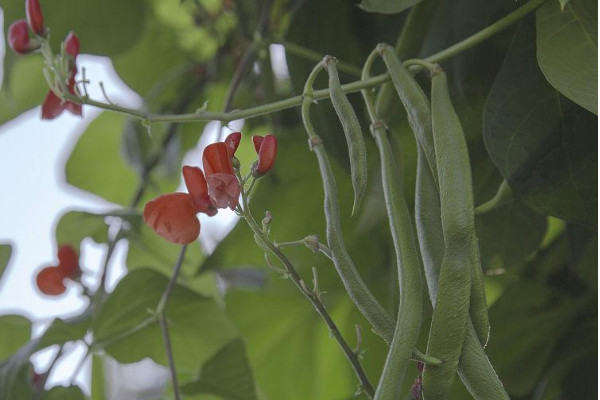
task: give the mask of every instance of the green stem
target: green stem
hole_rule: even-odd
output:
[[[489,212],[505,204],[513,199],[514,197],[513,193],[507,181],[503,180],[497,192],[493,198],[480,205],[475,208],[475,214],[484,214]]]
[[[323,59],[324,55],[318,52],[313,50],[291,42],[290,42],[283,39],[272,42],[276,44],[280,44],[284,46],[287,53],[301,57],[307,60],[315,62],[319,62]],[[337,68],[341,71],[357,77],[361,77],[361,69],[358,67],[346,62],[338,60]]]

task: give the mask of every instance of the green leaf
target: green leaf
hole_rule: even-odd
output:
[[[85,400],[86,398],[81,389],[77,386],[71,386],[67,387],[63,386],[55,386],[43,394],[42,400]]]
[[[169,281],[164,275],[149,269],[139,269],[129,273],[119,283],[99,310],[97,319],[92,323],[96,342],[93,346],[102,348],[119,362],[130,363],[149,357],[160,364],[167,365],[167,361],[160,328],[153,313]],[[185,372],[196,372],[199,366],[214,355],[237,335],[231,323],[224,313],[211,298],[200,295],[185,287],[178,285],[172,293],[166,310],[174,356],[178,371]]]
[[[255,374],[257,385],[267,398],[292,400],[309,399],[319,400],[351,398],[357,387],[357,379],[337,343],[332,339],[326,326],[314,309],[289,281],[273,278],[266,290],[252,292],[242,291],[232,291],[226,295],[227,310],[244,336],[248,350],[248,355]],[[362,325],[362,340],[361,349],[366,350],[363,356],[362,363],[373,383],[379,375],[387,350],[383,341],[368,329],[368,324],[358,313],[341,288],[327,285],[327,293],[323,298],[332,317],[351,347],[356,344],[355,324]]]
[[[138,182],[135,174],[125,162],[120,152],[121,135],[124,121],[124,117],[118,114],[105,112],[93,121],[79,139],[72,152],[66,164],[66,174],[67,182],[79,188],[96,194],[109,201],[119,204],[128,204],[132,198]]]
[[[48,90],[48,85],[45,80],[42,72],[43,64],[41,56],[37,55],[31,55],[26,57],[22,56],[15,60],[9,73],[5,69],[4,80],[0,94],[0,125],[16,117],[25,111],[38,105],[41,105]]]
[[[31,377],[31,372],[29,364],[29,359],[32,354],[38,350],[38,340],[32,340],[22,347],[8,359],[0,365],[0,398],[14,400],[31,400],[32,394],[32,388],[30,383]]]
[[[520,28],[489,95],[485,108],[484,139],[491,158],[516,194],[537,212],[582,224],[595,224],[597,212],[597,117],[560,96],[546,81],[535,60],[534,25],[528,19]]]
[[[598,2],[594,0],[573,0],[566,4],[560,4],[556,1],[549,1],[542,5],[536,12],[537,29],[537,58],[541,69],[549,83],[563,95],[590,112],[597,114],[598,108],[597,96],[598,90],[598,55],[597,28]]]
[[[362,0],[359,7],[365,11],[369,12],[385,14],[392,14],[399,13],[411,7],[422,0]]]
[[[55,344],[61,344],[72,341],[82,340],[90,327],[91,321],[91,309],[87,309],[86,311],[79,315],[65,320],[57,318],[53,320],[52,324],[48,328],[41,337],[39,341],[39,347],[42,348],[48,347]]]
[[[476,224],[481,253],[482,266],[484,270],[505,269],[519,265],[528,256],[537,250],[545,234],[547,225],[545,217],[535,213],[518,201],[512,201],[485,214],[476,216]]]
[[[520,398],[529,395],[542,376],[560,341],[584,311],[585,298],[570,298],[537,282],[523,279],[509,286],[502,295],[494,304],[490,310],[490,323],[493,328],[487,350],[492,362],[496,367],[500,377],[511,397]]]
[[[0,282],[1,284],[2,277],[9,263],[12,252],[12,244],[7,243],[5,244],[0,244]]]
[[[254,380],[244,344],[241,340],[235,339],[224,347],[203,365],[198,378],[193,381],[187,383],[182,386],[182,393],[187,395],[202,394],[213,394],[221,397],[226,400],[256,400]]]
[[[29,341],[31,337],[31,323],[27,318],[17,315],[4,315],[0,317],[0,361],[4,360],[19,349],[23,345]]]
[[[77,248],[81,241],[86,237],[90,237],[97,243],[107,243],[107,233],[108,227],[104,220],[106,214],[96,214],[79,211],[71,211],[64,214],[60,219],[56,228],[56,244],[71,244]]]

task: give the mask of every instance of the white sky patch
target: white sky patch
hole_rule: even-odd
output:
[[[276,79],[280,81],[289,79],[290,76],[287,64],[285,49],[283,45],[279,44],[270,44],[269,49],[271,62],[271,66]]]

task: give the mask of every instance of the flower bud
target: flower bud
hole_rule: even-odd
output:
[[[63,281],[65,277],[64,272],[58,267],[47,267],[38,272],[36,279],[36,284],[39,290],[44,294],[51,296],[55,296],[63,294],[65,292],[66,288]]]
[[[8,33],[8,41],[10,46],[13,51],[19,54],[26,54],[30,53],[39,47],[35,45],[30,41],[29,34],[27,23],[24,19],[13,22],[9,28]]]
[[[159,235],[170,242],[180,244],[189,244],[196,240],[200,232],[200,223],[197,218],[195,209],[192,198],[188,193],[172,193],[160,196],[149,202],[144,206],[143,217],[145,222],[150,227]]]
[[[39,2],[39,0],[26,0],[26,14],[27,22],[32,31],[39,36],[45,36],[44,19]]]
[[[241,132],[233,132],[226,137],[224,142],[226,145],[230,155],[232,157],[234,156],[237,149],[241,140],[242,135]]]
[[[42,105],[42,119],[50,120],[55,118],[59,116],[65,109],[66,103],[51,90],[50,90],[47,95]]]
[[[258,162],[252,170],[252,174],[256,179],[267,173],[272,169],[277,155],[277,140],[275,136],[271,135],[266,135],[265,137],[253,136],[253,142],[258,155]]]

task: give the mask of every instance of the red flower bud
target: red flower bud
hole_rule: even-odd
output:
[[[66,288],[63,282],[65,276],[63,271],[58,267],[47,267],[38,272],[36,279],[36,284],[39,290],[44,294],[52,296],[56,296],[65,293]]]
[[[27,22],[29,26],[33,32],[40,36],[44,36],[45,31],[44,26],[44,19],[39,2],[39,0],[26,0],[26,14]]]
[[[197,218],[194,204],[191,196],[186,193],[173,193],[160,196],[147,203],[144,209],[143,214],[144,221],[159,235],[170,242],[180,244],[188,244],[196,240],[200,232],[200,223]]]
[[[64,273],[65,277],[72,278],[76,277],[80,273],[79,262],[79,256],[75,249],[70,245],[59,245],[58,254],[59,264],[58,268]]]
[[[232,157],[234,156],[237,149],[241,140],[242,135],[241,132],[233,132],[226,137],[224,142],[226,145],[228,149],[230,156]]]
[[[27,54],[37,49],[38,47],[32,44],[30,40],[28,31],[27,22],[23,19],[13,22],[9,28],[8,33],[8,41],[10,46],[13,51],[19,54]]]
[[[67,36],[65,40],[65,49],[66,53],[70,55],[75,59],[76,59],[79,54],[80,47],[80,43],[78,38],[72,30]]]
[[[228,207],[233,210],[237,206],[241,189],[238,179],[235,175],[227,145],[223,142],[217,142],[206,147],[203,153],[203,164],[207,182],[209,196],[213,204],[219,208],[224,208]]]
[[[253,142],[256,150],[258,154],[258,163],[256,167],[256,171],[255,175],[259,177],[265,174],[271,170],[274,164],[277,154],[277,140],[275,136],[271,135],[266,135],[265,137],[253,136]]]
[[[201,169],[197,167],[183,166],[182,172],[186,186],[192,198],[194,205],[196,208],[196,212],[203,212],[210,216],[214,216],[217,212],[217,208],[212,203],[208,194],[208,188],[206,180]]]

